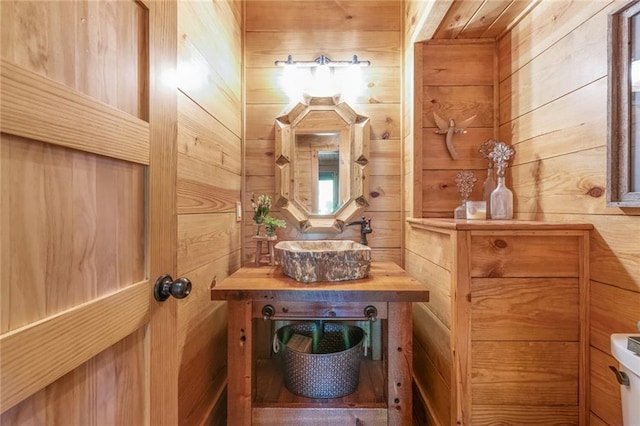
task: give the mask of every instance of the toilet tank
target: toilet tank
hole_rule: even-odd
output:
[[[619,371],[628,377],[629,385],[620,384],[620,387],[624,426],[635,426],[640,425],[640,387],[640,357],[627,348],[629,336],[640,336],[640,334],[611,334],[611,353],[619,363]]]

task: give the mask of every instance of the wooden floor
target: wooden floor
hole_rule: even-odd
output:
[[[353,393],[344,397],[327,399],[316,399],[298,396],[290,392],[284,385],[282,372],[275,360],[271,359],[259,359],[257,363],[257,390],[254,406],[269,405],[294,406],[298,407],[328,405],[335,407],[348,406],[353,407],[386,408],[384,392],[385,387],[382,361],[363,360],[361,363],[359,381],[357,390]]]

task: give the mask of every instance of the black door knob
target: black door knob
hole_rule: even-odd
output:
[[[175,280],[169,274],[164,274],[157,279],[154,288],[154,296],[156,300],[161,302],[166,300],[171,296],[180,299],[187,297],[191,291],[192,285],[189,279],[185,277],[182,277]]]

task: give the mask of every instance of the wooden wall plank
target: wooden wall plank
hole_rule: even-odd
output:
[[[581,88],[535,110],[514,118],[500,126],[500,140],[514,145],[517,154],[513,160],[518,163],[528,163],[538,160],[564,155],[575,152],[604,146],[606,139],[606,130],[607,126],[606,110],[602,106],[602,100],[606,98],[607,84],[607,78],[602,78],[593,83]]]
[[[370,154],[369,173],[373,176],[400,176],[401,170],[401,161],[400,157],[401,143],[399,139],[378,139],[370,141]]]
[[[453,211],[457,206],[461,204],[461,196],[457,189],[455,180],[458,170],[423,170],[422,177],[422,186],[423,212],[436,212],[442,217],[453,217]],[[484,179],[486,173],[483,169],[475,171],[478,181],[474,187],[469,199],[474,200],[478,200],[482,199],[482,194],[481,183]]]
[[[605,353],[591,346],[590,357],[590,386],[591,390],[590,397],[591,412],[610,425],[622,425],[622,412],[620,396],[620,386],[609,366],[617,366],[617,361],[607,352]]]
[[[351,105],[374,103],[400,103],[400,81],[397,77],[400,67],[378,67],[368,67],[360,69],[360,89],[356,96],[349,96],[348,100]],[[287,90],[287,85],[291,83],[290,77],[283,68],[272,65],[267,68],[259,68],[253,69],[246,83],[246,103],[259,104],[280,103],[285,104],[295,100],[290,99]],[[342,73],[343,77],[347,82],[346,70],[335,69],[334,74],[339,79],[338,73]],[[303,76],[311,77],[311,73],[306,70],[300,70]],[[312,60],[316,58],[305,59],[301,57],[297,60]],[[351,55],[347,55],[346,60],[351,60]],[[361,60],[371,60],[362,56]]]
[[[600,283],[595,281],[591,281],[590,288],[591,295],[590,314],[590,344],[595,348],[605,353],[610,354],[610,335],[614,333],[632,333],[637,332],[637,326],[640,303],[640,292],[631,291]],[[615,315],[610,314],[615,311]]]
[[[435,419],[435,424],[444,425],[451,425],[451,408],[450,389],[446,384],[431,360],[426,354],[420,345],[416,344],[414,351],[414,358],[413,362],[415,381],[425,401],[424,402],[428,417]]]
[[[178,92],[178,153],[192,160],[198,160],[206,164],[219,167],[239,175],[241,171],[241,142],[239,136],[234,134],[220,123],[215,117],[192,101],[181,92]],[[181,174],[187,172],[183,169]]]
[[[431,85],[429,81],[424,81],[422,114],[423,120],[423,127],[436,128],[433,113],[437,114],[444,120],[454,119],[459,124],[475,116],[465,127],[469,128],[478,127],[493,127],[494,114],[493,109],[494,102],[493,97],[493,86],[473,86],[469,85],[445,86]]]
[[[207,263],[211,259],[219,258],[232,251],[240,249],[241,245],[240,230],[235,221],[235,213],[213,214],[182,215],[178,216],[178,259],[179,269],[185,274]]]
[[[245,47],[247,54],[246,67],[251,69],[256,68],[272,68],[276,60],[287,60],[287,55],[292,54],[294,60],[313,60],[322,54],[329,55],[332,60],[350,60],[353,54],[357,54],[360,60],[371,60],[373,67],[400,67],[400,34],[395,31],[385,31],[378,29],[360,32],[345,31],[344,28],[336,27],[330,31],[312,32],[307,30],[293,31],[284,25],[281,32],[265,32],[248,27],[246,32]]]
[[[241,45],[242,40],[241,31],[241,22],[236,10],[239,2],[228,1],[220,2],[186,2],[180,6],[178,14],[178,34],[180,38],[188,38],[190,42],[206,61],[208,65],[219,78],[226,89],[233,93],[236,100],[241,98]]]
[[[426,259],[448,271],[453,273],[452,245],[451,234],[444,232],[432,232],[430,228],[427,233],[416,227],[411,227],[411,232],[408,233],[406,244],[407,249],[425,259]]]
[[[461,41],[455,44],[449,43],[422,43],[423,57],[422,78],[426,85],[433,86],[493,86],[494,81],[493,64],[495,54],[493,41],[486,41],[481,43]]]
[[[571,37],[563,38],[536,57],[535,61],[526,64],[509,76],[500,81],[500,122],[503,123],[548,103],[561,96],[595,81],[607,74],[606,61],[601,59],[607,57],[607,37],[596,37],[592,36],[607,27],[607,13],[600,13],[584,23],[572,33]],[[574,68],[576,63],[583,64],[579,69]]]
[[[149,124],[143,121],[73,90],[59,83],[23,69],[3,59],[1,65],[1,97],[0,112],[2,116],[2,131],[7,133],[81,150],[143,164],[149,164]]]
[[[400,106],[396,104],[360,104],[353,106],[357,113],[370,118],[371,122],[371,139],[399,139],[401,130],[400,113]],[[247,121],[251,123],[247,128],[245,138],[249,140],[258,139],[270,139],[275,140],[274,124],[275,118],[289,111],[286,105],[277,104],[246,104],[247,116]]]
[[[371,218],[371,226],[374,232],[367,236],[369,245],[373,249],[394,249],[399,248],[399,242],[401,233],[402,219],[397,212],[366,212],[367,218]],[[280,240],[299,240],[338,239],[336,234],[326,233],[302,233],[298,229],[291,225],[287,225],[285,229],[279,228],[278,235]],[[250,255],[245,255],[245,260],[252,257],[255,253],[255,242],[252,238],[255,233],[256,227],[249,213],[245,213],[244,225],[245,229],[244,245]],[[339,235],[341,239],[347,239],[355,241],[360,241],[360,230],[358,226],[347,226],[345,230]],[[280,214],[273,213],[273,216],[281,218]]]
[[[499,75],[501,81],[547,50],[567,34],[604,8],[612,1],[606,0],[601,2],[585,3],[542,1],[528,14],[522,19],[514,29],[499,40],[499,48],[501,52],[499,64]]]
[[[401,27],[398,2],[391,0],[347,0],[340,3],[338,8],[335,4],[320,0],[312,1],[308,0],[301,2],[278,1],[264,2],[257,1],[247,8],[246,22],[247,30],[256,31],[279,31],[285,28],[289,31],[323,31],[340,28],[345,31],[359,32],[364,31],[400,31]],[[314,20],[304,19],[313,16]]]
[[[0,411],[2,412],[31,395],[37,390],[53,382],[110,346],[114,342],[126,337],[148,322],[149,308],[148,282],[144,281],[121,290],[117,294],[104,296],[25,327],[3,334],[0,338],[1,383],[3,388]],[[55,363],[50,362],[51,353],[65,354]],[[28,386],[21,385],[29,382]]]
[[[225,82],[215,69],[187,37],[180,37],[178,51],[178,86],[181,91],[213,116],[232,132],[236,135],[240,135],[242,127],[241,108],[241,99]]]
[[[427,260],[409,249],[405,252],[405,269],[420,281],[426,285],[430,293],[430,299],[426,308],[443,323],[446,328],[451,329],[451,290],[450,286],[451,280],[451,274],[440,266]],[[415,323],[421,328],[424,326],[423,321]]]
[[[486,141],[490,139],[494,139],[494,132],[493,128],[469,128],[465,134],[456,134],[453,139],[453,143],[456,150],[459,155],[459,159],[453,160],[447,148],[445,135],[434,133],[439,129],[430,127],[432,128],[423,128],[422,141],[422,167],[426,170],[455,170],[456,172],[460,170],[474,170],[478,179],[477,186],[482,184],[486,176],[487,161],[479,154],[480,146]]]
[[[178,305],[179,328],[178,349],[180,356],[178,403],[180,424],[221,424],[226,419],[227,351],[227,304],[211,302],[209,292],[212,283],[220,281],[240,267],[242,255],[242,223],[236,220],[236,203],[242,201],[243,133],[242,109],[243,43],[243,1],[236,0],[217,2],[178,2],[178,37],[179,41],[178,70],[178,168],[177,185],[178,207],[178,275],[188,275],[192,283],[192,294]]]
[[[586,402],[592,408],[591,418],[609,424],[620,424],[619,389],[606,383],[611,379],[602,350],[608,351],[609,334],[616,328],[633,329],[637,318],[632,322],[627,314],[619,315],[610,307],[621,295],[633,304],[640,289],[637,242],[640,229],[637,213],[632,209],[621,210],[605,207],[606,159],[607,27],[608,13],[622,5],[625,1],[608,1],[584,3],[543,1],[499,42],[501,92],[500,117],[500,137],[515,144],[517,153],[514,158],[513,177],[518,186],[516,216],[523,219],[593,222],[595,229],[590,238],[591,311],[590,316],[591,353],[590,396]]]
[[[419,324],[419,327],[414,327],[414,344],[422,349],[433,364],[444,382],[449,389],[451,389],[453,377],[452,373],[453,369],[453,365],[451,341],[451,333],[448,327],[444,324],[433,314],[429,308],[430,303],[413,303],[413,318],[415,325]]]
[[[401,206],[400,176],[379,176],[373,175],[368,178],[370,179],[369,186],[369,207],[367,208],[367,212],[381,211],[392,211],[396,212],[400,210]]]
[[[421,177],[415,181],[421,184],[413,190],[420,191],[421,204],[420,213],[424,216],[453,217],[453,210],[461,203],[455,180],[456,173],[462,169],[474,171],[478,180],[470,199],[482,199],[481,184],[486,174],[487,164],[478,151],[482,143],[495,137],[495,91],[494,84],[495,42],[488,40],[434,40],[427,43],[421,43],[421,79],[421,102],[415,105],[416,113],[421,117],[420,140],[413,141],[420,151]],[[459,157],[454,160],[445,145],[445,135],[435,133],[439,130],[435,115],[448,123],[452,118],[457,127],[466,129],[466,134],[454,134],[453,142]],[[472,2],[466,5],[454,3],[454,8],[461,7],[477,10],[481,5]],[[454,21],[461,18],[450,12],[447,16]],[[444,28],[448,23],[443,22],[437,32],[447,32]]]
[[[246,170],[245,172],[247,176],[274,176],[275,170],[275,140],[264,139],[266,140],[245,140],[245,154]]]
[[[557,213],[592,214],[607,213],[616,210],[607,208],[604,203],[606,182],[602,170],[601,160],[605,154],[605,147],[596,148],[525,164],[520,164],[512,168],[513,177],[512,188],[516,195],[515,199],[516,209],[521,212],[536,212],[543,211],[550,214]]]

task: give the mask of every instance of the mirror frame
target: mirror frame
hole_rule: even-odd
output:
[[[275,155],[276,205],[287,218],[294,223],[301,232],[310,233],[342,233],[347,222],[368,206],[369,186],[368,172],[370,133],[370,118],[358,114],[345,102],[341,102],[339,97],[317,97],[305,96],[302,102],[295,105],[287,114],[277,117],[275,123],[276,149]],[[335,111],[350,127],[351,175],[349,185],[350,197],[334,214],[326,215],[309,213],[306,208],[297,202],[294,195],[293,173],[295,157],[295,127],[312,111]]]
[[[630,192],[632,176],[640,174],[640,164],[632,168],[631,160],[633,143],[631,111],[632,107],[630,73],[631,64],[630,39],[630,23],[633,16],[640,13],[640,1],[635,1],[627,4],[609,15],[608,70],[609,83],[608,92],[607,174],[607,206],[614,207],[640,207],[640,192]],[[635,141],[636,146],[640,145],[640,141]]]

